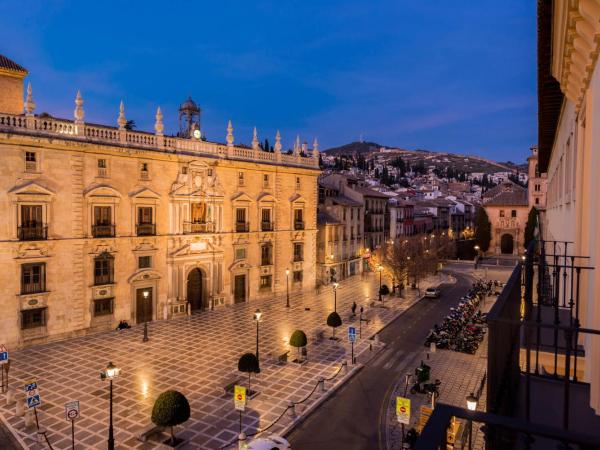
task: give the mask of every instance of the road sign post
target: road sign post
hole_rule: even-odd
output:
[[[354,353],[354,343],[356,339],[356,328],[352,326],[348,327],[348,338],[351,344],[351,361],[353,365],[355,364]]]
[[[9,362],[9,356],[6,348],[3,343],[0,347],[0,361],[1,383],[1,392],[3,393],[7,392],[8,388],[8,371],[10,363]],[[4,376],[6,371],[6,377]]]
[[[242,431],[242,414],[245,409],[246,401],[246,389],[244,386],[236,385],[234,387],[234,403],[235,409],[239,411],[239,428],[240,434]]]
[[[76,449],[75,448],[75,430],[74,423],[75,425],[75,420],[79,418],[80,414],[80,408],[79,401],[73,401],[65,403],[65,411],[66,419],[71,421],[71,428],[72,446],[72,450]]]

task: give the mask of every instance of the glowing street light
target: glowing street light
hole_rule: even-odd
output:
[[[334,301],[334,312],[337,312],[337,289],[339,285],[338,281],[333,283]]]
[[[109,431],[107,445],[108,443],[108,450],[114,450],[114,443],[113,420],[113,379],[119,376],[121,370],[110,361],[107,366],[100,374],[101,380],[109,379]]]
[[[286,307],[288,308],[290,307],[289,294],[289,272],[290,274],[289,268],[286,268],[285,272],[286,276]]]
[[[256,356],[258,362],[259,360],[259,323],[262,316],[262,312],[258,308],[253,315],[253,319],[256,323]]]

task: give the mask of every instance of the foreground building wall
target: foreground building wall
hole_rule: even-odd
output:
[[[162,137],[162,115],[157,114],[156,134],[134,132],[119,128],[88,126],[78,116],[73,122],[22,114],[17,115],[0,112],[0,278],[0,341],[11,348],[113,328],[121,319],[133,323],[177,317],[186,313],[259,298],[272,298],[286,289],[286,267],[289,271],[290,290],[314,289],[316,277],[316,223],[318,152],[295,148],[292,154],[282,154],[280,140],[274,153],[234,146],[232,129],[228,130],[228,146],[190,138]]]
[[[600,2],[589,0],[570,2],[562,0],[553,2],[541,2],[544,21],[540,22],[539,62],[538,78],[540,103],[539,124],[540,140],[539,144],[540,172],[547,171],[547,205],[542,220],[545,238],[549,240],[568,241],[568,254],[590,257],[578,260],[578,264],[595,267],[595,270],[582,270],[580,303],[578,307],[581,327],[600,330],[600,301],[598,297],[600,290],[600,241],[598,235],[600,224],[600,178],[600,156],[598,150],[600,143],[600,73],[598,65],[598,36],[600,32]],[[600,336],[584,335],[579,339],[585,350],[585,380],[591,384],[590,406],[600,413]],[[558,244],[559,251],[564,252],[564,244]]]

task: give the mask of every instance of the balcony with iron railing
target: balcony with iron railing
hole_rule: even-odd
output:
[[[136,232],[137,236],[149,236],[156,235],[156,225],[151,223],[143,223],[141,224],[137,224],[136,227]]]
[[[294,230],[304,230],[305,226],[304,221],[295,221],[294,224]]]
[[[534,240],[527,249],[525,260],[516,266],[511,276],[487,317],[488,326],[487,397],[486,412],[475,412],[438,404],[419,440],[416,449],[445,448],[447,427],[452,416],[483,423],[485,448],[493,450],[500,449],[600,448],[600,419],[589,406],[591,387],[583,378],[585,359],[585,348],[580,344],[599,338],[600,330],[581,327],[580,296],[583,272],[593,270],[587,257],[574,255],[569,251],[573,244],[568,242]]]
[[[48,229],[47,225],[43,224],[32,224],[28,225],[23,225],[18,227],[18,239],[22,241],[47,240],[47,233]]]
[[[215,230],[214,223],[210,222],[184,222],[183,226],[183,230],[184,234],[210,233],[213,233]]]
[[[273,231],[274,229],[274,223],[272,222],[267,222],[263,221],[262,223],[261,221],[261,231]]]
[[[235,231],[238,232],[249,232],[249,223],[247,222],[236,222],[235,225]]]
[[[92,226],[92,234],[94,238],[111,237],[115,237],[115,225],[109,224],[97,224]]]

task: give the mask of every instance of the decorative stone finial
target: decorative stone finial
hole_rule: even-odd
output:
[[[76,94],[74,115],[75,123],[80,124],[82,124],[84,120],[85,113],[84,112],[83,106],[84,102],[79,89]]]
[[[158,107],[156,112],[155,119],[155,126],[154,124],[155,131],[157,135],[163,135],[164,128],[163,119],[163,115],[161,111],[160,107]]]
[[[313,147],[312,151],[313,157],[317,158],[319,157],[319,153],[318,146],[319,146],[317,138],[315,138],[313,142]]]
[[[125,127],[127,123],[127,120],[125,116],[125,110],[123,101],[121,99],[119,110],[118,123],[120,131],[121,130],[125,130]]]
[[[293,153],[294,155],[298,155],[300,151],[300,140],[299,135],[297,135],[295,143],[294,142]]]
[[[31,84],[29,81],[27,88],[27,95],[26,100],[24,103],[24,108],[27,116],[33,116],[33,110],[34,112],[36,106],[32,96],[32,89]]]
[[[275,141],[274,150],[275,153],[280,153],[282,148],[281,140],[281,136],[279,130],[277,130]]]
[[[252,148],[255,150],[258,150],[259,148],[259,144],[257,131],[256,127],[254,127],[253,132]]]
[[[304,155],[306,155],[308,151],[308,144],[305,140],[301,147],[301,150]]]
[[[234,141],[233,128],[231,120],[229,120],[228,123],[226,141],[228,146],[233,146]]]

